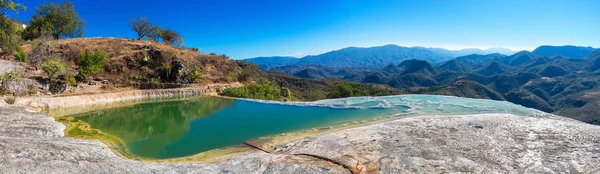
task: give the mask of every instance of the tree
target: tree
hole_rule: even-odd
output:
[[[132,30],[136,32],[138,36],[138,40],[141,40],[147,36],[151,33],[154,27],[151,23],[150,21],[145,18],[135,18],[137,19],[132,19],[130,22],[130,26],[132,29]]]
[[[175,31],[171,29],[164,29],[159,32],[160,39],[161,38],[165,44],[172,45],[182,45],[183,43],[183,38],[180,34]]]
[[[16,36],[16,29],[13,23],[7,18],[1,15],[0,16],[0,47],[4,52],[9,53],[13,52],[18,46],[17,40],[15,36]]]
[[[48,75],[50,83],[52,82],[52,78],[54,77],[56,73],[64,71],[66,66],[64,62],[55,58],[56,57],[47,57],[47,60],[43,62],[42,67],[43,71]]]
[[[147,39],[155,42],[159,42],[160,40],[160,33],[162,30],[161,28],[157,26],[154,26],[150,28],[148,32],[146,37]]]
[[[15,3],[11,0],[0,0],[0,48],[5,52],[10,53],[15,50],[18,46],[16,35],[17,33],[17,29],[13,22],[8,19],[5,15],[7,12],[12,11],[16,13],[20,11],[25,11],[26,7],[20,4]]]
[[[25,11],[26,9],[26,7],[21,4],[17,3],[14,3],[13,0],[0,0],[0,16],[5,16],[6,13],[10,11],[17,13],[20,11]]]
[[[51,2],[42,4],[36,9],[36,13],[30,21],[30,26],[24,31],[23,38],[27,40],[31,40],[42,36],[46,33],[51,35],[54,39],[58,39],[61,37],[83,37],[85,21],[81,20],[72,3],[68,1],[66,1],[61,4],[56,4]]]
[[[79,72],[82,76],[87,77],[92,76],[102,71],[103,71],[105,63],[106,63],[106,54],[104,51],[100,50],[96,50],[93,54],[90,50],[86,49],[86,51],[82,54],[80,56],[79,68]]]

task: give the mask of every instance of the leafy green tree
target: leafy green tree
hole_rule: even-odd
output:
[[[361,84],[348,82],[338,82],[336,83],[335,83],[329,87],[329,92],[327,95],[328,98],[340,98],[358,96],[369,96],[370,94],[369,90]]]
[[[57,74],[55,73],[61,72],[65,70],[66,66],[64,62],[54,57],[47,57],[45,61],[43,62],[42,67],[43,71],[48,75],[50,82],[52,82],[52,78]]]
[[[243,98],[247,98],[267,100],[285,100],[283,96],[279,87],[271,82],[266,82],[261,84],[252,84],[244,87],[236,88],[229,88],[224,90],[221,95],[232,97]]]
[[[26,9],[26,7],[21,4],[13,2],[13,0],[0,0],[0,16],[4,16],[7,12],[12,11],[17,13],[20,11],[25,11]]]
[[[1,15],[0,16],[0,47],[4,52],[9,53],[13,52],[18,46],[18,42],[16,38],[16,29],[13,23],[7,18]]]
[[[50,2],[45,3],[41,5],[36,9],[36,13],[30,21],[30,26],[26,28],[23,34],[23,39],[28,40],[32,40],[43,36],[47,34],[51,35],[54,39],[58,39],[61,37],[83,37],[85,23],[79,16],[74,7],[72,2],[66,1],[61,4],[57,4]]]
[[[18,46],[18,41],[16,36],[17,34],[17,27],[4,15],[10,11],[17,13],[20,11],[25,11],[26,7],[20,4],[16,3],[11,0],[0,0],[0,48],[5,52],[10,53],[15,50]]]
[[[96,50],[92,55],[92,53],[88,48],[84,53],[80,55],[79,64],[79,72],[82,76],[87,77],[92,76],[98,73],[103,71],[105,63],[106,63],[106,53],[102,50]]]

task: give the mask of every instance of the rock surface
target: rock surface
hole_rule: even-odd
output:
[[[8,73],[12,71],[19,72],[23,72],[25,69],[26,68],[22,66],[15,62],[6,61],[2,60],[0,60],[0,75],[2,75],[6,73]]]
[[[274,153],[267,153],[259,150],[236,155],[225,161],[212,163],[198,163],[168,164],[144,162],[124,159],[116,155],[105,145],[97,141],[68,138],[63,137],[64,125],[43,114],[25,111],[25,109],[0,105],[0,173],[351,173],[451,173],[455,172],[478,173],[600,173],[600,127],[558,117],[544,118],[523,117],[506,114],[493,114],[450,116],[416,116],[334,132],[315,137],[311,137],[276,145]]]

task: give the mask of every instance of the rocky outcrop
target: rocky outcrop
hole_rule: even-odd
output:
[[[25,69],[26,68],[22,66],[15,62],[12,62],[0,60],[0,75],[4,75],[5,74],[13,71],[18,72],[23,72]]]
[[[430,115],[410,117],[359,127],[348,129],[270,146],[270,150],[258,149],[250,152],[233,155],[219,162],[205,163],[187,163],[177,164],[146,162],[124,159],[116,155],[105,145],[97,141],[68,138],[63,137],[63,125],[42,114],[25,111],[25,109],[0,105],[0,154],[4,154],[0,161],[0,169],[7,173],[457,173],[600,173],[600,127],[558,117],[540,118],[518,116],[507,114],[459,115],[449,116]]]
[[[39,90],[43,89],[43,85],[36,81],[36,80],[25,78],[15,78],[17,79],[12,79],[0,82],[0,90],[6,90],[7,93],[13,95],[17,96],[21,96],[30,95],[38,93]]]

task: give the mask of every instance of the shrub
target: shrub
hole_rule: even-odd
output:
[[[196,52],[200,51],[199,50],[199,48],[193,47],[189,49]]]
[[[16,60],[20,62],[26,62],[28,58],[28,54],[20,47],[17,47],[16,51],[14,55]]]
[[[70,73],[66,73],[64,77],[66,79],[64,79],[67,85],[74,86],[76,86],[77,82],[75,77],[76,75],[76,73],[74,73],[68,72]]]
[[[81,50],[80,46],[73,44],[67,44],[66,47],[66,51],[65,49],[64,55],[65,59],[70,62],[75,63],[79,62],[79,58],[81,54]]]
[[[66,66],[64,62],[54,57],[47,57],[45,61],[43,62],[42,67],[43,71],[48,75],[50,82],[52,82],[52,79],[56,74],[65,70]]]
[[[96,50],[93,54],[90,50],[86,49],[84,53],[80,55],[79,62],[79,72],[82,76],[87,77],[95,75],[98,73],[103,71],[105,63],[106,63],[106,54],[104,51],[100,50]]]
[[[192,83],[199,83],[202,79],[202,74],[197,67],[194,66],[190,72],[188,73],[188,77]]]
[[[5,100],[5,102],[12,105],[13,104],[16,102],[16,97],[14,96],[8,96]]]

